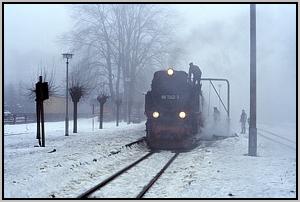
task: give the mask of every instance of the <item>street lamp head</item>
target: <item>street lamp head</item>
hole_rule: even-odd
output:
[[[63,54],[63,58],[70,59],[72,58],[73,54],[69,53],[63,53],[62,56]]]

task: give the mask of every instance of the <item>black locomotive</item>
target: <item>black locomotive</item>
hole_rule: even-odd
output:
[[[194,85],[189,81],[188,74],[183,71],[176,71],[172,69],[155,72],[151,87],[151,91],[148,91],[145,97],[145,113],[147,117],[146,128],[146,138],[149,147],[153,149],[190,149],[194,144],[196,135],[200,130],[203,122],[201,102],[202,98],[201,85]]]

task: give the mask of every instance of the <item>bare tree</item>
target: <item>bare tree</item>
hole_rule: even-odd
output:
[[[120,33],[118,34],[122,51],[120,56],[123,60],[121,65],[122,69],[123,77],[124,92],[127,97],[125,100],[127,106],[127,122],[130,123],[130,116],[134,99],[135,99],[136,87],[137,79],[141,79],[137,77],[139,70],[145,67],[149,67],[158,59],[157,56],[161,55],[163,51],[163,48],[167,43],[171,33],[170,29],[167,25],[166,18],[163,17],[165,13],[158,6],[154,5],[134,4],[136,5],[119,5],[114,7],[114,12],[119,26],[118,30]]]
[[[97,101],[99,102],[100,106],[99,121],[99,129],[103,129],[103,113],[104,105],[109,97],[108,95],[104,93],[100,93],[97,97]]]
[[[77,133],[77,114],[78,116],[77,109],[78,103],[82,97],[83,97],[89,94],[92,89],[93,91],[95,81],[93,75],[88,71],[85,70],[88,69],[88,65],[83,62],[79,62],[79,64],[74,68],[70,74],[70,86],[69,90],[73,104],[73,122],[74,120],[73,129],[73,133]]]
[[[91,5],[75,5],[73,11],[73,18],[76,22],[74,28],[71,32],[64,36],[64,41],[68,41],[76,51],[87,52],[90,54],[89,59],[92,65],[89,67],[98,69],[101,76],[105,75],[105,79],[108,84],[112,104],[120,95],[121,90],[126,97],[123,102],[127,107],[126,111],[127,117],[130,117],[131,108],[132,106],[136,89],[137,80],[142,80],[145,78],[138,78],[139,72],[145,68],[153,68],[160,59],[167,60],[160,56],[167,52],[166,45],[168,44],[172,34],[168,21],[167,14],[163,8],[156,5],[134,4],[95,4]]]

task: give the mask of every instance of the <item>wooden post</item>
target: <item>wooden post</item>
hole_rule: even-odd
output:
[[[41,145],[41,141],[40,137],[41,139],[40,132],[40,106],[38,98],[36,98],[36,109],[37,125],[37,132],[36,139],[38,139],[39,145],[40,147]]]
[[[42,147],[45,147],[45,136],[44,121],[44,112],[43,105],[43,101],[41,101],[40,104],[41,119],[42,136],[42,139],[41,137],[42,141]]]
[[[42,146],[41,141],[41,129],[40,125],[41,121],[41,91],[40,85],[42,82],[42,76],[39,76],[39,80],[37,84],[36,82],[36,90],[35,88],[36,94],[36,107],[37,123],[37,135],[36,139],[37,137],[39,144],[39,146]]]

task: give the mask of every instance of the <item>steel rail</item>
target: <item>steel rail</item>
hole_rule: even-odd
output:
[[[78,198],[87,198],[92,194],[109,183],[110,182],[114,180],[114,179],[133,167],[153,154],[153,152],[150,152],[148,153],[139,159],[122,169],[114,174],[103,181],[85,192],[77,197]]]
[[[143,137],[135,141],[125,145],[125,147],[130,147],[135,144],[138,144],[145,141],[146,139],[146,137]]]
[[[129,147],[130,149],[132,145],[141,143],[142,142],[146,140],[146,137],[143,137],[133,142],[129,143],[124,146],[123,146],[116,151],[109,152],[111,153],[107,156],[109,156],[114,155],[120,153],[122,149],[127,148]]]
[[[281,142],[273,139],[264,135],[260,132],[258,132],[256,133],[264,138],[277,143],[283,145],[288,148],[294,150],[295,150],[297,149],[287,144]]]
[[[259,130],[266,133],[270,134],[277,137],[289,142],[294,143],[295,143],[295,142],[285,137],[283,137],[277,134],[270,131],[264,129],[258,128],[258,130]]]
[[[9,137],[10,136],[23,135],[30,134],[26,132],[27,133],[20,133],[8,134],[4,134],[4,136]]]
[[[153,185],[163,173],[175,159],[179,154],[180,153],[176,153],[165,165],[160,171],[160,172],[157,173],[155,177],[150,180],[150,181],[137,196],[136,198],[142,198],[145,194]]]

